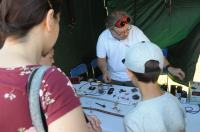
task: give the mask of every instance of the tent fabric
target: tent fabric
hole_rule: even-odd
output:
[[[186,74],[186,79],[183,81],[178,80],[172,76],[172,79],[179,82],[179,83],[186,84],[193,79],[194,74],[197,60],[200,52],[199,47],[200,44],[199,35],[200,32],[198,24],[200,23],[200,0],[150,0],[152,1],[146,0],[128,0],[124,1],[120,0],[106,0],[106,5],[108,9],[108,13],[114,9],[123,9],[127,11],[131,15],[133,19],[133,23],[142,29],[146,35],[150,38],[151,41],[157,44],[162,48],[169,48],[169,55],[168,59],[174,66],[182,68]],[[169,5],[171,1],[171,6]]]
[[[180,42],[169,47],[169,51],[168,49],[169,54],[168,59],[171,63],[177,67],[181,67],[185,72],[186,73],[186,77],[184,81],[181,81],[176,78],[175,78],[171,76],[171,78],[175,81],[183,84],[188,85],[188,82],[192,80],[195,72],[196,67],[196,63],[197,63],[200,52],[200,22],[189,35],[184,39]]]
[[[193,29],[200,21],[200,1],[198,0],[177,0],[172,2],[172,12],[170,16],[169,12],[170,13],[169,5],[169,0],[150,0],[152,1],[146,0],[128,0],[124,1],[120,0],[106,0],[106,4],[109,11],[109,12],[116,8],[123,9],[124,9],[132,16],[134,24],[141,28],[145,33],[153,42],[158,44],[161,48],[165,48],[166,47],[177,43],[188,35]]]
[[[106,16],[106,11],[104,7],[104,3],[103,0],[75,0],[70,2],[64,1],[63,2],[61,15],[60,28],[60,32],[59,37],[55,46],[55,65],[60,67],[67,75],[70,75],[70,69],[81,63],[89,63],[96,55],[96,43],[99,35],[105,27],[104,21]],[[69,13],[69,10],[74,13],[72,14]],[[73,17],[73,22],[72,20]]]

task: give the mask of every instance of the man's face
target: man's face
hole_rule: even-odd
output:
[[[120,28],[114,27],[111,29],[112,36],[117,39],[119,40],[123,40],[127,38],[129,34],[129,32],[131,28],[132,27],[128,24],[125,24],[124,26]]]

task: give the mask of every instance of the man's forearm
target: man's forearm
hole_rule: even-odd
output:
[[[167,65],[171,65],[170,64],[166,57],[164,57],[164,69]]]
[[[107,73],[107,62],[106,58],[98,58],[97,61],[98,65],[100,69],[103,74],[106,73]]]
[[[165,56],[164,58],[164,67],[162,68],[166,68],[167,71],[169,71],[168,68],[171,67],[172,67],[170,63],[169,62]]]

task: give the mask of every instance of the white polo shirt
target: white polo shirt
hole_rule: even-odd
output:
[[[108,69],[110,76],[112,80],[123,81],[130,81],[130,79],[127,74],[125,65],[122,63],[122,59],[126,58],[125,57],[125,53],[127,48],[134,44],[138,43],[142,41],[150,41],[138,27],[131,25],[131,29],[130,29],[128,37],[124,40],[118,40],[113,37],[109,29],[104,30],[101,34],[98,39],[96,50],[97,50],[97,57],[102,58],[106,58],[107,56],[107,61]]]

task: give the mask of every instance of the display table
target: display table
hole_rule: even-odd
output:
[[[79,84],[74,84],[74,88],[75,88],[77,93],[80,97],[81,103],[84,110],[88,115],[95,115],[100,119],[102,123],[101,126],[103,130],[103,132],[125,132],[123,121],[123,119],[124,115],[128,113],[131,109],[135,109],[134,108],[141,99],[141,95],[138,88],[132,87],[128,87],[116,85],[104,84],[100,84],[92,82],[87,82],[83,81]],[[196,113],[197,114],[186,113],[186,121],[187,125],[186,126],[187,132],[199,132],[200,130],[200,112]],[[187,108],[187,110],[198,111],[199,107],[196,105],[182,104],[183,108]]]

